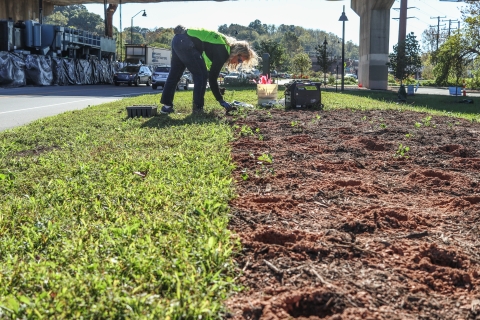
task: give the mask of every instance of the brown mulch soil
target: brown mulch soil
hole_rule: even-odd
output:
[[[480,124],[457,118],[435,116],[407,111],[291,110],[255,110],[231,120],[240,137],[232,143],[232,155],[237,167],[235,174],[238,197],[232,201],[230,228],[241,240],[244,249],[237,258],[240,282],[246,289],[226,301],[227,318],[243,319],[480,319]]]

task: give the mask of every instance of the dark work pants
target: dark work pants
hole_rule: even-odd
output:
[[[186,68],[191,72],[194,84],[193,97],[193,102],[196,108],[203,108],[204,104],[204,99],[208,78],[208,72],[201,52],[198,51],[194,46],[194,44],[186,34],[176,34],[172,41],[172,50],[171,69],[165,84],[160,102],[165,105],[172,106],[176,88],[178,83]]]

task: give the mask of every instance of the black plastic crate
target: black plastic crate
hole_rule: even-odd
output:
[[[128,117],[152,117],[156,115],[157,115],[157,106],[153,106],[149,105],[146,106],[142,105],[143,106],[137,105],[133,105],[135,106],[130,106],[126,108],[127,110]]]
[[[294,81],[294,82],[286,84],[285,97],[285,106],[288,108],[297,108],[314,107],[318,107],[323,108],[323,104],[321,102],[321,83],[305,81]]]

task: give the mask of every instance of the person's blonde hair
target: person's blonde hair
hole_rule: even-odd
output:
[[[239,41],[231,37],[225,36],[227,43],[230,47],[230,54],[229,58],[226,63],[226,68],[230,71],[234,71],[238,69],[239,64],[235,63],[231,63],[232,58],[239,55],[244,56],[249,58],[244,60],[243,60],[241,65],[243,70],[248,70],[253,68],[258,65],[258,56],[254,50],[252,49],[247,41]]]

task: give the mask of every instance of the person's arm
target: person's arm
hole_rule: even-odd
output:
[[[209,72],[209,82],[210,88],[217,101],[221,101],[223,100],[223,96],[221,95],[220,90],[218,83],[218,77],[222,68],[224,64],[225,63],[218,63],[212,62],[212,65]]]
[[[229,58],[229,54],[225,48],[225,45],[218,44],[214,44],[204,43],[204,49],[206,54],[212,62],[212,65],[210,66],[209,75],[208,81],[209,81],[210,88],[217,101],[221,102],[223,99],[222,95],[221,95],[218,83],[218,77],[222,68]]]

